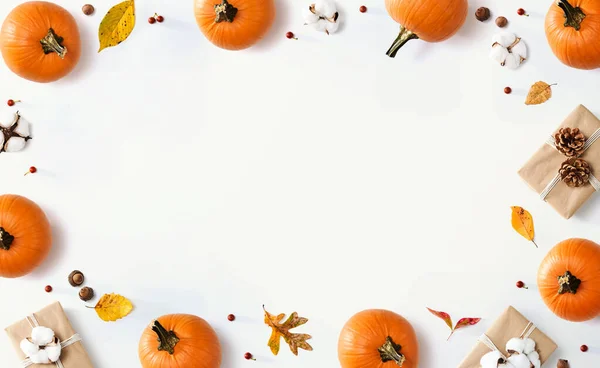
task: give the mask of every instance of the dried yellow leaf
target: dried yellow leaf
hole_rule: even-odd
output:
[[[127,39],[133,30],[135,25],[135,7],[134,0],[127,0],[112,7],[105,16],[100,24],[99,29],[98,36],[100,43],[99,53],[106,48],[115,46]]]
[[[552,96],[552,86],[556,84],[550,85],[547,82],[539,81],[532,85],[528,93],[525,103],[527,105],[536,105],[541,104],[549,100]]]
[[[120,295],[116,294],[104,294],[100,299],[97,304],[94,308],[101,319],[108,322],[115,321],[122,318],[126,316],[133,310],[133,306],[131,302],[126,298]]]
[[[534,240],[535,235],[533,219],[531,215],[528,211],[521,207],[516,206],[512,206],[512,217],[511,222],[514,229],[518,233],[528,240],[533,242],[536,247],[538,247]]]
[[[284,341],[289,345],[290,349],[294,355],[298,356],[298,348],[309,351],[313,351],[312,347],[306,340],[311,339],[311,336],[307,334],[295,333],[290,332],[289,330],[300,326],[308,322],[308,319],[303,317],[299,317],[296,312],[292,313],[285,322],[281,322],[284,318],[286,314],[273,315],[266,311],[263,306],[265,314],[265,323],[272,328],[272,333],[268,342],[271,352],[277,356],[280,348],[280,340],[283,336]]]

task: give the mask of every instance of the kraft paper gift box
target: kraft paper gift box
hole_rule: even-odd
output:
[[[590,183],[580,187],[569,187],[561,180],[548,191],[550,185],[555,179],[562,164],[567,158],[553,146],[553,136],[559,129],[564,127],[577,128],[585,135],[586,139],[595,138],[594,133],[600,129],[600,120],[593,115],[585,106],[579,105],[560,125],[551,135],[548,140],[527,162],[517,173],[527,182],[529,186],[541,196],[547,202],[562,216],[568,219],[583,205],[596,190],[594,185],[598,186],[596,178],[600,178],[600,139],[591,145],[582,153],[581,158],[589,163],[594,178],[590,178]]]
[[[552,354],[557,348],[556,344],[533,324],[514,308],[510,305],[495,321],[485,334],[501,352],[504,356],[508,356],[506,349],[506,344],[510,339],[520,337],[525,330],[532,325],[532,333],[528,336],[536,342],[536,350],[539,354],[542,365],[547,361]],[[481,368],[480,361],[483,356],[493,350],[480,340],[458,367],[459,368]]]
[[[62,342],[77,341],[61,349],[60,362],[64,368],[94,368],[83,345],[70,323],[60,303],[56,302],[35,313],[6,328],[5,330],[15,349],[19,359],[24,361],[27,359],[20,346],[21,341],[26,338],[31,337],[32,325],[36,323],[42,326],[47,327],[53,330],[57,338]],[[61,367],[56,362],[49,364],[31,364],[27,367],[34,368],[50,368]],[[33,322],[31,317],[36,321]],[[23,367],[27,366],[24,363]]]

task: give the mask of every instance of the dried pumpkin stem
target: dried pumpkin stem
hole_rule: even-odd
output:
[[[395,362],[398,366],[402,367],[406,359],[404,355],[400,353],[401,347],[399,344],[394,343],[393,339],[389,336],[388,336],[385,343],[380,347],[378,349],[379,354],[382,361],[384,363],[391,361]]]
[[[3,227],[0,227],[0,249],[6,250],[8,251],[14,240],[14,236],[10,235]]]
[[[564,27],[572,27],[579,32],[582,22],[587,15],[582,11],[580,7],[574,7],[566,0],[558,0],[557,5],[564,11],[565,15],[565,19]]]
[[[559,287],[558,294],[563,294],[567,293],[576,294],[579,287],[582,281],[570,273],[570,271],[566,271],[564,275],[558,277],[558,281]]]
[[[57,35],[53,29],[54,28],[50,28],[47,34],[44,38],[40,40],[44,54],[49,54],[53,52],[57,53],[60,58],[63,59],[67,53],[67,48],[62,45],[64,38]]]
[[[400,26],[400,32],[398,36],[386,54],[387,55],[392,58],[394,58],[401,47],[409,41],[415,39],[420,38],[416,34],[402,26]]]
[[[162,326],[158,320],[155,320],[152,329],[158,336],[159,345],[158,348],[159,351],[166,351],[173,356],[174,353],[174,349],[177,344],[180,340],[176,335],[174,331],[168,331]]]
[[[230,23],[233,22],[238,10],[226,0],[222,0],[221,4],[214,4],[215,15],[216,13],[215,23],[219,23],[223,21],[226,21]]]

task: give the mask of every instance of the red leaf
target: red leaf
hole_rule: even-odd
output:
[[[451,330],[453,329],[452,322],[452,320],[449,314],[444,312],[438,311],[433,310],[429,308],[427,308],[430,312],[431,313],[444,321]]]
[[[468,326],[470,326],[475,325],[481,321],[481,318],[463,318],[459,320],[454,328],[454,330]]]

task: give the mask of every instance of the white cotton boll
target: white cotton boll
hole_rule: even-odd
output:
[[[317,22],[312,24],[313,28],[318,31],[323,32],[327,29],[327,22],[329,21],[322,19],[321,19]]]
[[[521,60],[519,56],[511,53],[509,53],[505,61],[504,66],[505,67],[509,69],[513,69],[513,70],[518,68],[521,62]]]
[[[516,367],[514,368],[530,368],[530,361],[528,357],[526,355],[522,354],[517,354],[519,355],[514,355],[508,358],[508,362],[509,362]]]
[[[25,137],[29,136],[30,132],[30,130],[29,126],[30,126],[29,122],[22,117],[21,117],[17,126],[14,132],[24,137]]]
[[[482,367],[483,368],[497,368],[499,359],[503,358],[502,357],[501,353],[498,351],[493,351],[486,354],[481,358],[480,363]]]
[[[22,150],[25,146],[26,142],[24,138],[16,137],[11,137],[8,141],[5,146],[5,151],[8,152],[16,152]]]
[[[41,326],[33,327],[31,334],[31,338],[35,344],[41,346],[49,344],[54,341],[55,337],[53,330],[49,328]],[[9,141],[9,145],[13,139],[12,137]]]
[[[330,0],[320,0],[316,2],[315,3],[315,11],[319,14],[326,17],[333,17],[337,10],[335,2],[334,2]]]
[[[337,22],[333,23],[328,21],[326,23],[326,30],[330,33],[334,33],[338,30],[339,26],[339,23]]]
[[[497,43],[498,43],[503,46],[506,47],[510,46],[516,39],[517,38],[515,34],[508,32],[499,32],[493,36],[492,42],[492,44]]]
[[[528,58],[527,57],[527,47],[525,43],[521,40],[518,43],[511,48],[511,53],[515,54],[524,59]]]
[[[11,126],[14,121],[15,117],[15,113],[14,113],[9,109],[0,109],[0,126],[7,128]]]
[[[510,352],[513,351],[519,353],[523,353],[525,345],[525,343],[522,339],[518,338],[512,338],[507,342],[506,346],[506,350]]]
[[[46,346],[46,348],[45,349],[48,355],[48,359],[52,362],[55,362],[59,360],[61,353],[61,349],[60,342],[59,344],[51,346]]]
[[[23,339],[20,343],[20,347],[26,357],[30,357],[30,356],[35,354],[39,351],[39,347],[38,346],[27,339]]]
[[[524,346],[523,353],[528,354],[532,353],[536,350],[535,349],[536,344],[534,340],[530,338],[528,338],[523,340],[524,342]]]
[[[500,64],[504,63],[509,54],[508,50],[505,48],[501,46],[498,45],[493,47],[489,55],[490,58],[499,64]]]
[[[303,17],[306,24],[313,24],[319,21],[319,16],[311,11],[309,6],[305,6],[303,12]]]
[[[509,362],[507,362],[503,364],[500,364],[496,367],[501,368],[515,368],[515,366]]]
[[[51,363],[49,359],[48,360],[48,355],[46,351],[44,350],[40,350],[36,353],[29,357],[32,363],[37,364],[47,364]]]

